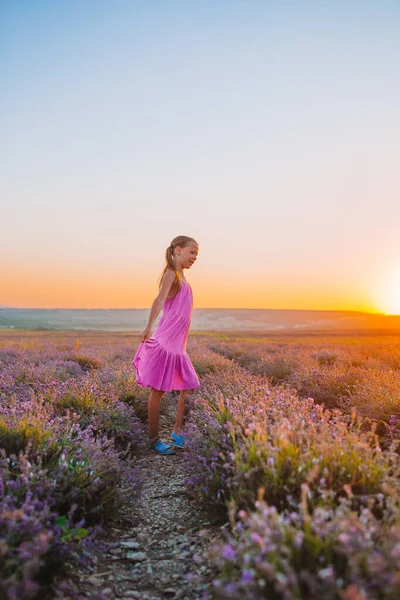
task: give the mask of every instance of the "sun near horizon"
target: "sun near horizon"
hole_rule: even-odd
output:
[[[389,271],[384,272],[381,276],[376,288],[375,299],[376,305],[380,307],[383,314],[390,316],[400,315],[400,269],[396,268]]]

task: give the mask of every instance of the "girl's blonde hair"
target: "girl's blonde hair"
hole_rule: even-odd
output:
[[[176,268],[175,263],[173,256],[173,253],[176,247],[185,247],[192,242],[197,243],[195,239],[191,237],[183,235],[181,235],[174,238],[169,246],[166,250],[165,256],[166,262],[165,266],[160,276],[158,285],[160,289],[164,274],[170,269],[175,272],[175,279],[171,287],[171,293],[174,297],[180,290],[182,285],[180,276]]]

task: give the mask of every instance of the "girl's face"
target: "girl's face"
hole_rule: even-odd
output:
[[[182,268],[189,268],[193,265],[196,260],[198,253],[198,244],[194,242],[190,242],[187,246],[183,247],[177,247],[175,252],[179,259]]]

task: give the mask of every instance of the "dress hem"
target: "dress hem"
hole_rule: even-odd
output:
[[[155,343],[151,348],[151,363],[146,362],[146,372],[141,375],[141,367],[142,353],[147,342],[142,342],[139,347],[132,363],[136,371],[136,381],[139,386],[150,388],[165,392],[190,390],[194,390],[200,387],[200,382],[189,357],[186,352],[176,353],[172,353],[166,350],[154,337],[151,342]],[[174,383],[175,374],[178,373],[178,379],[185,379],[189,382],[192,380],[193,383]],[[162,372],[157,371],[157,366],[163,364]],[[147,352],[150,349],[146,348]],[[148,381],[153,379],[153,382]]]

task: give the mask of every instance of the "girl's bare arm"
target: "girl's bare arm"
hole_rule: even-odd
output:
[[[175,278],[175,272],[169,269],[165,274],[163,280],[161,284],[159,293],[153,302],[151,308],[147,324],[145,328],[141,333],[140,337],[145,339],[150,336],[150,331],[153,324],[163,307],[165,301],[171,288],[173,282]]]

